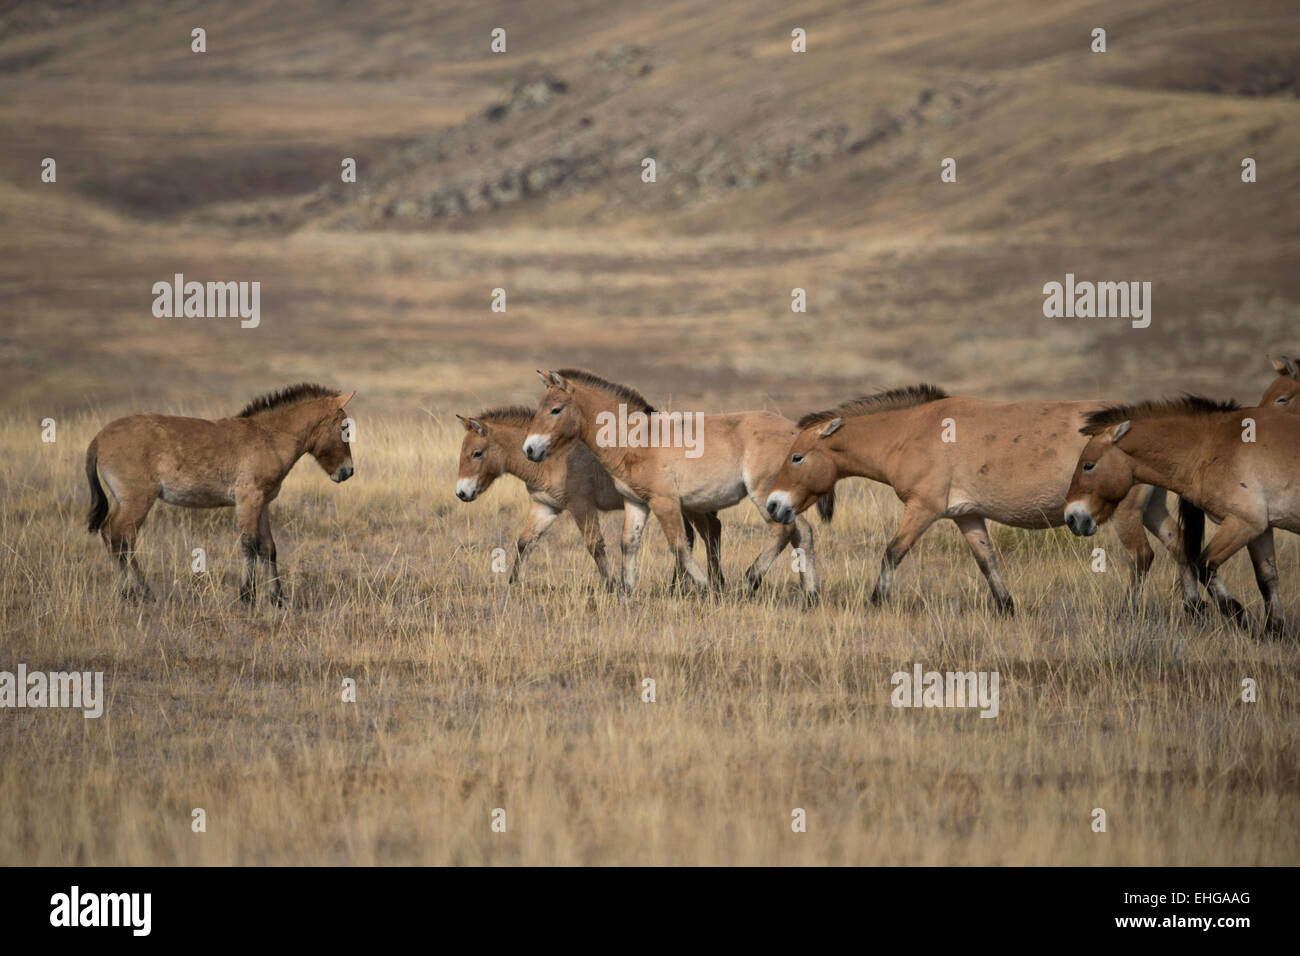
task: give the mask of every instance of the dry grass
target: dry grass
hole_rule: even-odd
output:
[[[1217,623],[1187,625],[1177,612],[1170,563],[1159,562],[1137,621],[1118,609],[1127,571],[1089,572],[1087,547],[1064,534],[999,533],[1006,573],[1022,612],[1009,622],[989,614],[984,586],[957,533],[938,527],[909,558],[889,608],[864,607],[879,555],[899,508],[885,491],[850,482],[833,525],[817,534],[825,602],[804,613],[787,558],[776,564],[758,600],[738,593],[742,569],[762,545],[759,517],[739,509],[724,514],[726,594],[712,602],[667,594],[668,556],[657,531],[648,544],[642,590],[630,600],[604,593],[572,527],[560,524],[542,544],[523,586],[511,593],[490,569],[492,548],[509,546],[527,501],[518,483],[504,481],[473,506],[453,500],[456,429],[422,420],[360,421],[357,478],[336,488],[309,462],[299,464],[277,506],[277,534],[294,608],[287,613],[238,606],[232,515],[157,507],[145,529],[143,562],[159,603],[139,608],[116,601],[111,560],[82,528],[83,490],[68,487],[94,423],[64,421],[56,446],[37,443],[30,422],[5,422],[0,604],[5,620],[3,667],[105,670],[109,702],[100,721],[61,711],[9,711],[1,724],[0,863],[776,863],[1291,864],[1300,814],[1295,640],[1267,643]],[[889,705],[890,675],[917,660],[928,668],[1000,671],[1001,713],[896,710]],[[1244,560],[1233,563],[1231,585],[1242,596],[1254,591]],[[1260,682],[1260,703],[1241,704],[1237,685],[1247,675]],[[190,548],[208,550],[210,574],[189,573]],[[1106,808],[1111,832],[1092,834],[1089,813]],[[189,832],[192,807],[208,811],[208,833]],[[489,832],[492,808],[507,809],[508,833]],[[358,703],[340,702],[342,678],[358,680]],[[808,810],[808,833],[790,832],[792,808]],[[640,702],[642,678],[657,680],[658,702]],[[1282,566],[1295,568],[1298,550],[1286,539]]]
[[[195,11],[126,5],[10,5],[0,27],[0,668],[104,669],[111,701],[100,721],[61,711],[0,711],[0,863],[1295,863],[1300,817],[1297,626],[1274,642],[1179,614],[1169,561],[1159,558],[1137,619],[1120,610],[1128,571],[1090,572],[1088,544],[1061,533],[994,532],[1020,615],[992,617],[979,574],[954,529],[936,526],[902,568],[894,602],[875,611],[865,601],[899,507],[887,490],[849,482],[833,526],[817,530],[824,603],[805,613],[786,557],[754,601],[738,594],[742,570],[762,547],[759,517],[747,506],[723,514],[727,592],[716,602],[672,596],[661,533],[651,532],[641,591],[629,600],[604,593],[568,519],[556,525],[514,593],[490,570],[492,548],[510,547],[526,506],[522,489],[505,481],[472,506],[454,500],[455,412],[537,399],[536,367],[586,366],[676,409],[807,411],[871,389],[927,381],[982,398],[1144,398],[1185,389],[1254,402],[1269,380],[1266,352],[1297,353],[1300,161],[1293,2],[1280,0],[856,2],[632,2],[283,4],[247,0],[203,5],[210,53],[188,52]],[[112,562],[85,530],[84,444],[109,419],[139,409],[227,415],[256,393],[305,379],[356,390],[358,476],[339,488],[302,462],[276,505],[277,539],[295,608],[286,614],[236,605],[234,516],[157,507],[142,537],[144,569],[161,602],[141,609],[116,602]],[[1153,325],[1043,319],[1041,287],[1065,275],[1153,282]],[[1001,715],[890,708],[890,676],[917,660],[932,669],[999,670]],[[192,279],[262,282],[262,324],[153,318],[151,284],[179,272]],[[579,159],[589,174],[459,219],[426,215],[440,190],[514,183],[531,163]],[[494,121],[485,114],[543,75],[562,79],[568,91]],[[1284,594],[1293,595],[1300,555],[1293,536],[1279,536]],[[1245,558],[1229,566],[1231,587],[1260,610]],[[488,30],[509,25],[511,55],[488,53]],[[640,158],[659,157],[658,185],[639,182]],[[1112,49],[1094,57],[1086,41],[1101,22]],[[794,25],[809,29],[808,54],[788,53]],[[188,572],[192,547],[208,550],[210,574]],[[359,182],[338,182],[341,157],[358,158]],[[1258,159],[1259,182],[1240,183],[1241,157]],[[937,180],[945,156],[959,159],[957,184]],[[41,444],[38,422],[56,417],[59,442]],[[489,832],[491,808],[508,809],[508,833]],[[44,156],[58,158],[58,183],[38,181]],[[1259,703],[1239,702],[1243,677],[1259,681]],[[208,810],[208,833],[190,833],[191,808]],[[809,313],[790,313],[791,288],[807,290]],[[808,833],[789,831],[793,807],[809,810]],[[640,703],[641,678],[658,681],[658,703]],[[359,681],[358,703],[339,701],[343,677]],[[508,289],[508,313],[488,311],[495,287]],[[1097,806],[1111,815],[1105,836],[1088,829]]]

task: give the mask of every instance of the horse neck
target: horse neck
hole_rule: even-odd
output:
[[[830,449],[840,477],[862,477],[885,483],[891,483],[887,463],[887,450],[897,443],[892,428],[886,427],[888,412],[847,419],[837,435],[832,434]]]
[[[313,401],[262,411],[254,419],[276,437],[277,448],[287,460],[290,467],[306,452],[309,440],[321,418],[320,409]]]
[[[530,491],[547,485],[546,476],[550,459],[541,463],[531,462],[523,452],[522,447],[529,430],[529,425],[518,425],[495,422],[490,425],[492,432],[492,439],[499,450],[503,471],[523,481]]]
[[[621,400],[605,392],[581,385],[575,385],[572,399],[582,412],[582,423],[578,436],[606,470],[613,474],[616,469],[621,471],[623,456],[627,450],[614,446],[605,446],[597,441],[599,427],[596,420],[598,415],[603,412],[608,412],[617,416],[618,406]],[[631,415],[633,410],[629,409],[628,414]]]
[[[1198,450],[1208,435],[1214,435],[1215,429],[1206,427],[1214,420],[1203,418],[1194,419],[1185,416],[1139,421],[1132,426],[1130,447],[1124,450],[1134,462],[1134,478],[1139,483],[1156,485],[1184,495],[1195,483],[1200,462],[1204,457]]]

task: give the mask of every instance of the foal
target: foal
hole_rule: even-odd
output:
[[[611,437],[613,421],[627,422],[635,415],[653,423],[654,434],[670,432],[677,424],[679,439],[687,427],[684,418],[655,411],[638,392],[582,370],[568,369],[540,374],[546,388],[522,447],[529,461],[540,462],[578,441],[588,448],[614,480],[615,489],[626,499],[623,535],[623,583],[630,590],[635,587],[637,558],[646,517],[653,511],[668,539],[679,566],[705,592],[712,586],[694,560],[683,532],[684,511],[717,511],[749,498],[762,512],[762,502],[784,452],[796,431],[793,423],[774,413],[761,411],[691,417],[691,422],[701,422],[696,447],[650,446],[638,438],[618,439]],[[788,542],[804,550],[805,560],[800,575],[806,601],[816,599],[816,581],[811,526],[801,516],[791,528],[771,521],[772,541],[746,572],[752,590]],[[827,518],[834,500],[829,497],[818,506]]]
[[[1079,456],[1064,508],[1069,526],[1077,535],[1091,535],[1112,516],[1116,505],[1137,482],[1148,482],[1175,491],[1221,524],[1218,531],[1199,556],[1208,588],[1223,612],[1240,618],[1240,607],[1227,593],[1216,573],[1225,560],[1245,545],[1249,550],[1266,607],[1266,629],[1277,633],[1283,625],[1271,528],[1277,527],[1300,533],[1300,419],[1284,409],[1270,406],[1243,410],[1233,402],[1220,402],[1192,395],[1177,400],[1113,406],[1088,415],[1082,432],[1091,437]]]
[[[800,432],[785,457],[766,504],[772,519],[788,523],[843,477],[858,476],[890,484],[905,507],[897,529],[887,547],[871,600],[877,605],[888,597],[895,569],[918,539],[939,518],[950,518],[958,525],[988,583],[1000,612],[1013,614],[1014,602],[1000,575],[996,554],[989,540],[985,519],[1020,528],[1045,529],[1063,524],[1062,510],[1071,469],[1082,445],[1076,434],[1087,412],[1098,407],[1090,402],[994,402],[950,397],[934,386],[918,385],[851,400],[831,410],[806,415],[799,421]],[[1185,604],[1193,604],[1198,596],[1195,573],[1184,556],[1178,524],[1166,510],[1164,490],[1143,486],[1127,497],[1117,514],[1117,525],[1132,568],[1131,600],[1136,603],[1139,587],[1154,557],[1143,530],[1144,525],[1160,538],[1181,566]]]
[[[472,418],[456,416],[466,429],[461,448],[456,494],[461,501],[470,502],[485,492],[501,474],[511,474],[525,483],[533,503],[525,527],[518,537],[516,554],[508,580],[512,585],[522,576],[530,551],[563,510],[569,510],[604,581],[612,583],[599,516],[602,511],[622,510],[625,502],[607,473],[587,448],[578,443],[540,463],[529,462],[521,449],[534,411],[521,405],[489,409]],[[721,525],[715,514],[687,513],[686,518],[697,527],[706,544],[710,577],[721,587],[720,547]],[[694,534],[689,523],[686,527],[688,546],[693,545]]]
[[[85,459],[91,499],[87,530],[99,533],[120,564],[122,595],[147,599],[151,597],[135,556],[136,535],[156,499],[178,506],[203,508],[235,506],[243,561],[239,593],[241,600],[252,603],[255,593],[255,562],[259,557],[267,566],[271,602],[284,605],[267,507],[279,492],[282,481],[300,457],[310,453],[335,483],[344,481],[354,473],[350,446],[344,435],[344,407],[354,394],[303,383],[252,400],[236,417],[212,420],[144,413],[112,420],[90,442]]]

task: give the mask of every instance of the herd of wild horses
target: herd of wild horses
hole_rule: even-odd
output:
[[[1072,401],[997,402],[951,396],[931,385],[904,387],[853,399],[793,422],[768,411],[699,415],[694,455],[675,442],[611,441],[604,426],[616,416],[664,417],[638,391],[575,368],[540,374],[546,391],[535,409],[509,405],[459,419],[464,428],[456,490],[459,499],[472,502],[504,473],[523,480],[533,502],[509,578],[518,581],[532,547],[564,510],[570,512],[603,579],[618,584],[606,557],[599,512],[623,509],[621,585],[635,588],[638,555],[647,519],[653,512],[676,558],[675,582],[705,590],[722,587],[720,510],[751,499],[768,523],[770,539],[745,574],[752,590],[787,545],[802,549],[801,584],[808,602],[818,595],[812,529],[803,513],[815,503],[824,520],[832,518],[836,481],[857,475],[890,485],[905,507],[887,548],[871,600],[886,600],[897,565],[934,520],[950,517],[961,530],[1002,612],[1014,607],[988,536],[987,519],[1028,530],[1061,526],[1086,537],[1113,520],[1130,561],[1133,600],[1154,557],[1145,531],[1158,537],[1179,567],[1185,608],[1198,610],[1202,585],[1222,612],[1240,621],[1243,609],[1218,578],[1220,565],[1244,546],[1249,549],[1271,632],[1283,627],[1272,528],[1300,532],[1300,401],[1300,367],[1291,357],[1272,360],[1278,374],[1256,408],[1194,396],[1130,404]],[[310,453],[336,483],[353,475],[346,405],[353,396],[316,385],[298,385],[256,399],[234,417],[214,421],[143,413],[112,421],[90,442],[85,463],[91,496],[89,531],[99,532],[121,567],[123,595],[145,599],[149,593],[135,556],[135,537],[156,498],[184,507],[236,507],[242,557],[240,599],[254,600],[257,561],[264,563],[270,599],[283,603],[267,507],[298,458]],[[706,541],[707,576],[692,557],[696,533]],[[1201,547],[1207,513],[1220,527],[1208,545]],[[1179,518],[1167,512],[1166,490],[1179,495]]]

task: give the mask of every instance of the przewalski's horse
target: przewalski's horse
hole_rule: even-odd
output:
[[[563,511],[570,511],[603,580],[613,583],[606,556],[599,512],[624,509],[624,499],[614,488],[614,482],[587,448],[578,442],[538,463],[529,461],[521,449],[535,410],[524,406],[507,406],[490,409],[472,418],[456,416],[466,429],[462,442],[455,495],[463,502],[475,501],[502,474],[511,474],[525,483],[533,504],[524,528],[517,540],[517,550],[508,582],[513,584],[521,577],[532,548]],[[722,585],[719,548],[721,525],[715,514],[687,513],[688,546],[693,545],[692,523],[699,531],[707,546],[710,578]]]
[[[1265,391],[1256,407],[1283,410],[1300,415],[1300,367],[1294,358],[1283,356],[1269,359],[1278,376]],[[1185,554],[1196,565],[1202,583],[1210,586],[1206,570],[1200,561],[1204,531],[1204,512],[1185,499],[1180,498],[1180,516],[1183,526]],[[1216,582],[1214,592],[1217,605],[1238,620],[1243,616],[1243,609],[1220,582]],[[1271,528],[1267,533],[1271,539],[1267,545],[1260,543],[1252,553],[1252,561],[1255,553],[1272,553]],[[1261,569],[1256,564],[1256,579],[1258,584],[1264,580]]]
[[[1294,412],[1300,412],[1300,401],[1296,400],[1300,393],[1300,366],[1294,358],[1284,356],[1271,359],[1272,365],[1279,375],[1270,385],[1259,402],[1260,407],[1286,408]]]
[[[920,384],[850,400],[832,409],[805,415],[767,499],[767,509],[775,520],[790,522],[818,496],[828,493],[842,477],[861,476],[890,485],[905,506],[900,522],[886,550],[871,601],[878,604],[888,597],[895,569],[922,534],[939,518],[950,518],[958,525],[988,583],[1000,611],[1013,614],[1014,602],[1000,575],[996,554],[987,535],[986,519],[1025,529],[1044,529],[1062,525],[1065,495],[1081,443],[1077,433],[1088,411],[1098,408],[1097,402],[996,402],[951,397],[934,386]],[[1154,557],[1143,530],[1144,524],[1164,543],[1180,566],[1185,603],[1194,604],[1198,596],[1195,573],[1184,555],[1178,524],[1166,510],[1164,490],[1144,486],[1133,491],[1117,514],[1118,529],[1132,568],[1131,600],[1136,601],[1139,587]]]
[[[636,390],[609,382],[584,370],[564,369],[557,372],[539,373],[546,388],[522,448],[529,461],[539,462],[579,441],[590,449],[614,481],[617,491],[626,499],[623,535],[623,581],[628,590],[635,587],[637,557],[646,518],[652,511],[665,532],[679,567],[705,591],[710,585],[686,546],[683,511],[718,511],[749,498],[762,513],[762,500],[796,429],[792,421],[766,411],[709,415],[673,416],[655,411]],[[801,517],[792,527],[772,522],[772,542],[747,570],[747,581],[756,590],[762,577],[788,542],[804,551],[801,580],[806,600],[816,599],[816,580],[812,533],[809,523]],[[659,434],[659,442],[618,438],[614,422],[626,422],[638,413],[645,416],[647,434]],[[834,501],[828,497],[820,506],[824,517],[829,517]]]
[[[1219,531],[1199,555],[1207,586],[1221,610],[1237,618],[1242,608],[1226,591],[1216,573],[1225,560],[1244,546],[1249,550],[1266,607],[1266,629],[1279,632],[1283,625],[1271,528],[1277,527],[1300,533],[1300,418],[1280,407],[1241,408],[1234,402],[1222,402],[1188,394],[1180,399],[1108,407],[1088,415],[1082,430],[1089,438],[1078,458],[1064,508],[1068,524],[1077,535],[1091,535],[1108,520],[1136,483],[1145,482],[1172,490],[1220,523]]]
[[[236,417],[213,420],[145,413],[110,421],[90,442],[85,461],[91,499],[87,530],[99,533],[121,566],[123,595],[149,598],[149,592],[135,556],[136,535],[156,499],[186,508],[236,507],[243,562],[239,594],[242,600],[252,602],[255,592],[255,564],[258,557],[267,565],[270,599],[279,606],[283,602],[267,506],[278,494],[282,481],[300,457],[310,453],[335,483],[345,481],[354,471],[350,447],[344,435],[344,406],[354,396],[317,385],[300,384],[254,399]]]

